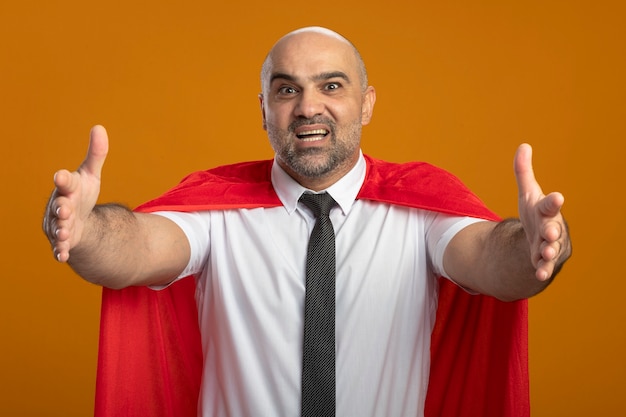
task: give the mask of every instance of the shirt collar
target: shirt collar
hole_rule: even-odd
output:
[[[345,175],[331,186],[319,192],[327,191],[337,203],[341,209],[344,215],[348,214],[364,181],[366,172],[366,162],[360,150],[358,160],[354,167]],[[272,184],[278,196],[286,210],[291,214],[295,210],[301,195],[306,191],[313,192],[298,183],[284,171],[275,160],[272,166],[271,177]]]

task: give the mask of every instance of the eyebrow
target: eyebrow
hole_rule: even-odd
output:
[[[350,79],[344,72],[340,71],[333,71],[329,72],[324,72],[316,75],[311,78],[315,81],[322,81],[331,79],[336,78],[341,78],[349,84],[352,83]],[[270,78],[270,86],[276,79],[280,79],[293,82],[297,82],[298,78],[290,74],[277,72],[279,73],[273,73]]]

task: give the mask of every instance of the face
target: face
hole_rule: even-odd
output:
[[[264,127],[267,132],[278,162],[292,177],[308,188],[319,189],[325,188],[339,179],[353,167],[359,156],[361,129],[370,120],[376,93],[372,87],[362,88],[358,60],[352,46],[344,40],[322,33],[311,31],[290,35],[278,42],[268,57],[265,67],[261,100]]]

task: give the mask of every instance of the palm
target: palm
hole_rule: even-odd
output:
[[[61,170],[55,174],[54,181],[56,188],[49,201],[44,222],[44,230],[52,243],[54,252],[58,260],[64,262],[69,259],[69,251],[77,245],[81,239],[85,223],[97,201],[99,195],[101,172],[108,150],[108,138],[105,129],[100,126],[95,126],[91,132],[90,142],[87,156],[78,169],[73,172]]]
[[[560,211],[564,201],[562,194],[556,192],[544,195],[534,176],[532,165],[532,149],[528,144],[524,144],[519,147],[515,157],[515,172],[518,185],[519,197],[518,205],[520,218],[530,245],[531,260],[536,270],[536,277],[541,280],[546,280],[552,276],[558,266],[569,254],[570,249],[566,225]]]

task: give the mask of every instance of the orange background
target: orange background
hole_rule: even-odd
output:
[[[574,239],[575,254],[553,286],[545,293],[531,300],[530,337],[532,416],[625,416],[623,401],[626,385],[626,283],[622,270],[624,215],[623,175],[626,110],[625,14],[622,2],[594,1],[369,1],[357,0],[317,3],[237,1],[42,1],[24,0],[0,4],[0,135],[2,142],[2,234],[0,255],[3,282],[0,294],[0,414],[8,416],[84,416],[92,414],[99,313],[99,289],[78,279],[67,266],[55,263],[39,224],[56,169],[77,167],[86,150],[89,128],[99,122],[108,128],[112,147],[104,174],[102,201],[117,201],[133,206],[162,192],[189,171],[237,161],[272,157],[258,110],[259,69],[266,52],[279,36],[297,27],[314,24],[328,26],[346,35],[360,48],[379,96],[372,123],[364,131],[363,151],[391,161],[428,160],[457,174],[502,216],[516,215],[516,188],[511,162],[517,145],[526,140],[535,146],[535,171],[545,191],[560,190],[566,197],[565,211]]]

